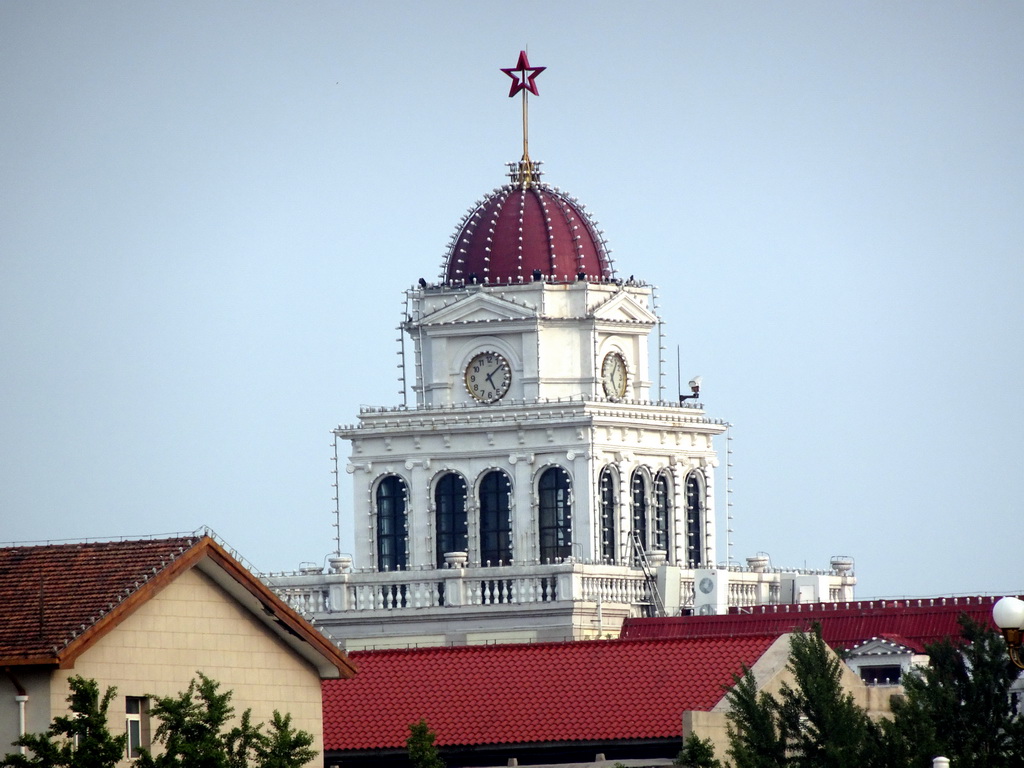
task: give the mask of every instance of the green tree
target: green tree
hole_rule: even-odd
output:
[[[140,768],[230,768],[231,764],[225,738],[221,734],[221,730],[235,711],[230,704],[231,691],[219,692],[219,684],[199,672],[197,680],[193,679],[186,690],[175,697],[149,696],[155,701],[150,710],[152,717],[161,722],[154,735],[154,741],[163,745],[162,753],[154,757],[149,750],[144,750],[136,765]]]
[[[793,683],[782,683],[778,697],[758,691],[754,674],[746,667],[726,696],[729,702],[729,754],[736,768],[862,768],[874,765],[880,742],[880,732],[842,685],[843,664],[822,640],[818,626],[811,633],[793,633],[787,668],[793,676]]]
[[[755,675],[745,665],[741,675],[734,675],[734,685],[726,692],[730,708],[727,715],[729,746],[728,753],[736,768],[783,768],[786,764],[786,752],[787,738],[783,723],[779,715],[779,703],[772,695],[758,691]]]
[[[425,719],[421,719],[419,722],[410,725],[410,735],[406,741],[410,762],[414,768],[445,768],[445,763],[440,757],[437,749],[434,743],[436,739],[436,733],[429,728]]]
[[[781,686],[778,714],[782,724],[781,731],[787,735],[788,765],[798,768],[862,768],[872,763],[878,736],[877,729],[869,719],[865,711],[842,686],[843,664],[824,642],[821,636],[820,626],[816,625],[811,632],[793,633],[787,669],[793,674],[794,684],[785,683]]]
[[[884,764],[892,768],[929,768],[935,755],[945,755],[958,768],[1007,768],[1024,765],[1024,723],[1017,715],[1010,698],[1010,688],[1020,672],[1007,657],[1004,641],[999,633],[963,615],[959,619],[962,637],[959,642],[944,641],[925,647],[930,659],[930,665],[903,677],[905,696],[893,700],[893,721],[884,726],[885,743],[889,758]]]
[[[247,709],[243,712],[239,724],[222,736],[227,756],[227,763],[230,768],[248,768],[251,760],[262,744],[264,739],[260,725],[252,726],[251,721],[251,710]]]
[[[702,739],[695,733],[691,732],[684,742],[683,747],[673,764],[685,768],[722,768],[721,762],[716,758],[713,744],[710,739]]]
[[[311,748],[314,739],[309,733],[291,727],[291,715],[282,715],[275,709],[268,733],[263,732],[264,724],[252,725],[251,710],[245,710],[234,727],[224,731],[235,710],[230,703],[232,691],[221,692],[219,683],[198,672],[198,678],[191,681],[187,689],[176,696],[166,697],[150,696],[155,701],[149,712],[160,724],[153,739],[164,747],[158,756],[146,749],[135,764],[137,768],[299,768],[313,760],[319,753]]]
[[[68,681],[70,692],[67,698],[70,715],[55,717],[47,731],[41,734],[27,734],[13,743],[30,749],[33,755],[9,754],[0,761],[0,766],[16,768],[36,767],[41,768],[112,768],[125,754],[127,735],[111,735],[107,725],[107,711],[117,689],[110,686],[101,697],[97,682],[74,675]]]
[[[259,768],[298,768],[312,761],[319,753],[312,748],[313,737],[307,732],[291,727],[291,714],[282,715],[275,709],[268,732],[255,747]]]

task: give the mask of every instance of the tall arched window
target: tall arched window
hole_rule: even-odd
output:
[[[697,472],[692,472],[687,476],[685,489],[686,497],[686,517],[685,521],[686,537],[686,557],[691,567],[698,567],[704,564],[704,551],[702,531],[704,526],[705,504],[705,489],[702,476]]]
[[[377,567],[379,571],[391,571],[406,567],[408,559],[406,535],[407,531],[406,508],[406,484],[399,476],[390,475],[381,480],[376,491],[376,529]]]
[[[482,565],[508,564],[512,559],[511,500],[511,482],[509,476],[501,470],[495,470],[486,474],[481,481],[479,493],[480,521],[480,556]]]
[[[671,480],[666,470],[662,470],[655,476],[653,502],[653,525],[652,548],[658,550],[669,552],[669,527],[671,518]]]
[[[540,560],[544,563],[562,561],[571,555],[572,545],[570,483],[568,474],[562,467],[550,467],[541,474],[538,485],[539,515]]]
[[[646,474],[642,470],[638,469],[633,472],[631,482],[632,530],[636,533],[640,543],[646,552],[649,548],[649,544],[647,535],[648,527],[648,486]]]
[[[619,559],[616,550],[616,534],[618,526],[618,481],[616,473],[609,467],[603,467],[599,479],[600,519],[600,534],[601,560],[606,563],[615,563]]]
[[[464,552],[468,550],[468,537],[466,499],[467,486],[465,481],[458,473],[447,473],[436,483],[434,495],[436,520],[436,561],[438,568],[445,564],[444,556],[446,552]]]

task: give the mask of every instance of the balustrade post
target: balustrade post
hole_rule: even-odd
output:
[[[352,608],[350,601],[348,586],[348,573],[332,578],[328,589],[330,609],[333,612],[339,612],[346,611]]]
[[[444,571],[444,603],[448,606],[459,606],[467,604],[467,588],[465,580],[465,568],[451,568]]]
[[[583,587],[582,578],[579,574],[575,573],[575,569],[570,566],[566,570],[556,574],[556,593],[558,602],[569,600],[579,601],[583,599]]]

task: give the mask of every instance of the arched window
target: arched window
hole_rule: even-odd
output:
[[[649,549],[647,533],[648,529],[648,498],[647,477],[642,470],[638,469],[633,472],[631,480],[632,531],[636,533],[638,540],[645,551]]]
[[[540,559],[541,563],[556,562],[570,556],[572,548],[570,484],[569,475],[562,467],[550,467],[541,474],[538,485],[539,512]]]
[[[467,486],[465,480],[456,473],[448,473],[440,478],[435,487],[434,497],[436,514],[436,561],[438,568],[445,564],[444,556],[445,552],[466,552],[468,548],[468,539],[466,497]]]
[[[618,487],[617,476],[611,467],[604,467],[601,472],[599,479],[600,518],[600,534],[601,560],[606,563],[615,563],[619,559],[616,550],[616,536],[618,525]]]
[[[508,563],[512,560],[511,501],[511,482],[509,476],[501,470],[495,470],[486,474],[481,481],[479,493],[480,521],[480,556],[482,565]]]
[[[669,551],[669,522],[671,518],[671,481],[667,471],[663,470],[656,475],[654,483],[653,510],[653,526],[652,547],[656,550]]]
[[[391,571],[407,567],[408,558],[406,534],[407,530],[406,509],[406,484],[399,476],[390,475],[381,480],[376,491],[376,529],[377,567],[379,571]]]
[[[686,517],[685,521],[686,537],[686,558],[690,567],[700,567],[704,562],[704,551],[702,531],[704,526],[705,506],[705,491],[703,479],[698,472],[692,472],[687,476],[685,489],[686,497]]]

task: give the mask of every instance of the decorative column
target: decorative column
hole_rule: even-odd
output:
[[[508,460],[513,479],[512,518],[513,561],[518,565],[538,562],[539,548],[536,537],[537,520],[536,516],[536,499],[533,490],[533,468],[535,454],[527,452],[509,454]]]
[[[407,499],[406,514],[407,518],[409,557],[409,567],[425,566],[430,567],[436,566],[434,555],[434,547],[431,534],[433,527],[429,518],[430,514],[430,458],[406,460],[404,466],[408,473]]]

